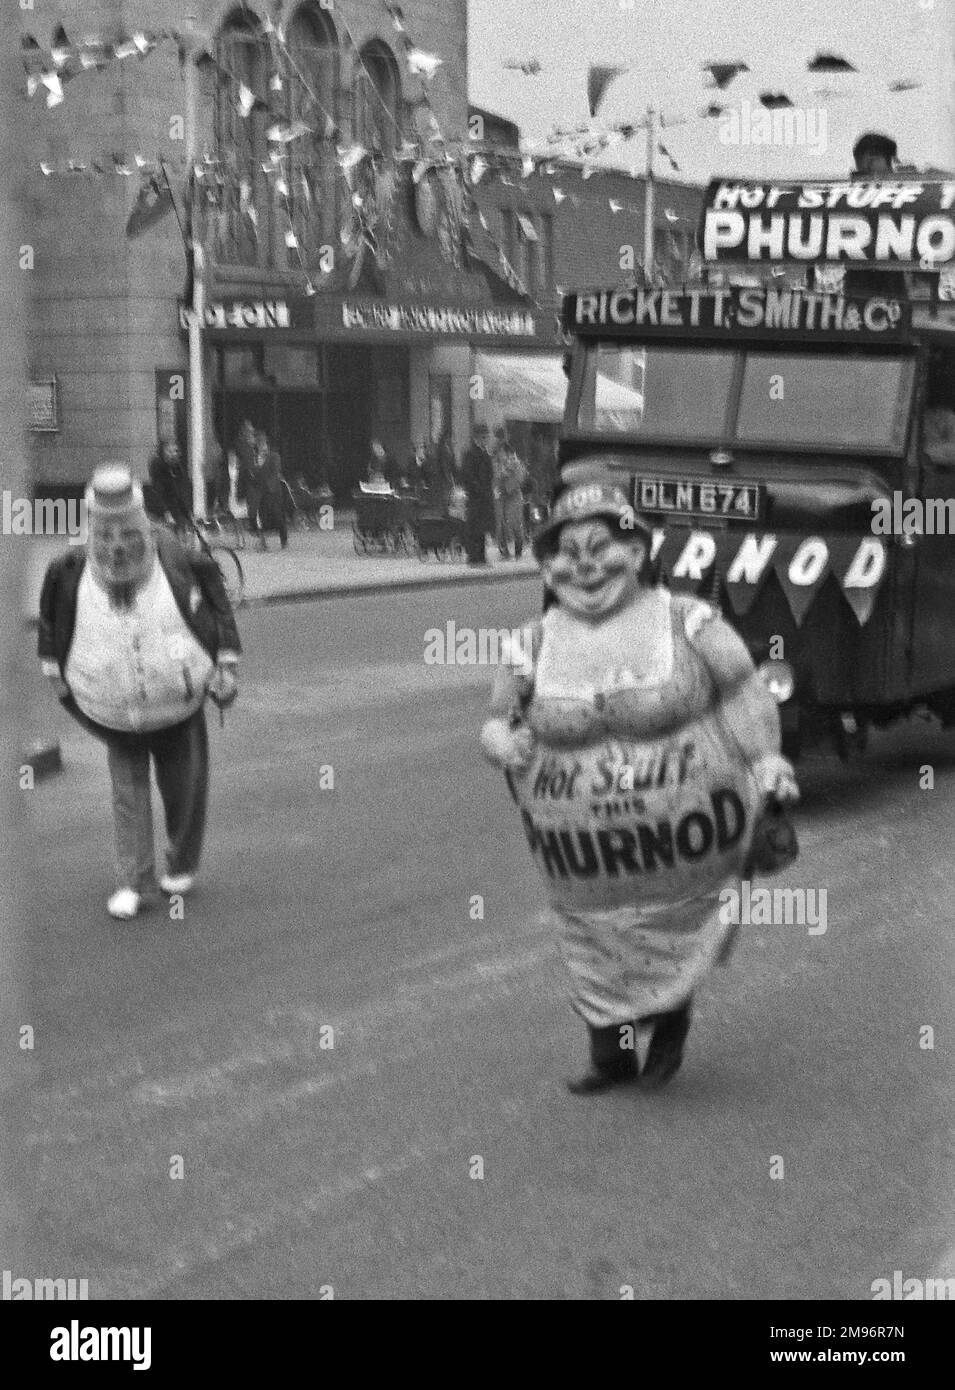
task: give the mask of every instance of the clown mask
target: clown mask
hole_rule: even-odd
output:
[[[640,585],[639,575],[646,556],[646,546],[643,540],[633,537],[625,540],[604,520],[597,518],[567,523],[560,529],[556,552],[542,560],[542,570],[545,582],[561,605],[576,616],[592,623],[597,623],[617,612],[633,600]]]

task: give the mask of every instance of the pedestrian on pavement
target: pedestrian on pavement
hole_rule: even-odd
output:
[[[191,495],[191,482],[177,442],[173,440],[165,440],[160,442],[148,465],[151,509],[159,520],[168,520],[174,526],[184,526],[192,516]]]
[[[380,440],[374,438],[371,445],[371,459],[366,480],[360,484],[360,489],[365,492],[392,495],[394,491],[391,478],[393,466]]]
[[[285,493],[280,454],[272,445],[266,432],[262,429],[256,436],[255,462],[250,481],[249,515],[253,530],[259,537],[260,547],[263,551],[267,549],[266,533],[271,530],[278,531],[281,547],[285,549],[288,543],[287,520],[285,508]]]
[[[249,483],[256,468],[257,437],[255,427],[247,417],[242,423],[234,445],[234,452],[238,468],[238,476],[236,482],[236,493],[238,500],[248,502],[247,494]]]
[[[651,557],[652,527],[633,513],[623,489],[608,476],[566,490],[533,544],[554,602],[498,671],[482,742],[487,757],[506,773],[531,849],[544,878],[573,991],[573,1004],[589,1029],[592,1067],[571,1089],[583,1094],[638,1079],[648,1088],[664,1084],[680,1067],[695,989],[721,956],[725,961],[735,930],[725,890],[738,892],[767,798],[782,804],[799,796],[791,766],[781,755],[778,710],[740,638],[710,605],[655,584]]]
[[[474,426],[471,444],[465,454],[462,467],[462,483],[467,495],[467,553],[469,565],[476,566],[486,565],[486,536],[495,526],[493,463],[487,447],[488,429],[487,424],[479,423]]]
[[[98,468],[86,492],[89,535],[85,551],[73,550],[49,565],[40,597],[38,652],[44,673],[64,707],[89,731],[105,743],[111,783],[117,854],[117,885],[107,904],[111,916],[131,920],[159,889],[170,895],[190,892],[199,866],[206,819],[209,773],[207,732],[203,707],[207,694],[223,707],[235,700],[240,643],[235,621],[217,566],[211,558],[186,549],[165,531],[153,532],[144,508],[142,491],[124,464]],[[169,843],[166,872],[156,884],[150,792],[150,759],[164,808]]]
[[[506,431],[498,430],[494,461],[494,491],[498,512],[498,528],[497,541],[499,553],[504,560],[510,558],[510,547],[513,546],[514,559],[521,559],[525,539],[523,506],[523,491],[527,478],[527,469],[508,442]]]

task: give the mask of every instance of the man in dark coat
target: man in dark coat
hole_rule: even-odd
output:
[[[468,498],[466,541],[469,565],[486,565],[486,534],[494,529],[495,520],[493,490],[493,466],[491,456],[486,446],[488,430],[486,425],[479,424],[474,427],[471,444],[464,457],[461,480]]]
[[[167,514],[175,525],[185,523],[192,514],[191,482],[177,443],[173,441],[160,441],[157,451],[150,460],[148,470],[151,497],[158,519],[162,520]]]
[[[111,916],[128,921],[159,888],[171,895],[184,895],[193,887],[203,844],[209,781],[208,741],[203,706],[207,695],[223,707],[235,698],[240,644],[233,614],[215,560],[187,550],[161,529],[154,533],[144,509],[142,492],[125,466],[106,466],[96,471],[86,494],[90,537],[85,551],[74,549],[49,565],[39,602],[38,653],[42,670],[66,710],[105,744],[111,782],[117,857],[117,887],[106,905]],[[163,803],[169,842],[166,874],[156,881],[150,787],[151,762]]]
[[[288,545],[287,520],[285,509],[285,496],[280,454],[271,444],[265,431],[258,431],[255,464],[250,476],[247,492],[250,525],[260,538],[260,544],[263,551],[267,548],[265,534],[268,530],[278,530],[282,549]]]

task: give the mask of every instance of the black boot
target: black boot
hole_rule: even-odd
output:
[[[588,1024],[592,1066],[581,1078],[567,1082],[568,1089],[574,1094],[584,1095],[598,1092],[636,1080],[639,1076],[635,1047],[635,1036],[632,1024],[616,1025],[600,1028]],[[624,1028],[630,1029],[631,1047],[622,1046]]]
[[[653,1032],[648,1052],[640,1078],[642,1086],[652,1089],[662,1088],[675,1074],[682,1063],[684,1046],[690,1027],[693,1000],[689,999],[676,1010],[644,1017],[640,1024],[654,1024]]]

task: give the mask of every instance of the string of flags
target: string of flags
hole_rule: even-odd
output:
[[[146,59],[166,41],[175,43],[181,62],[192,61],[201,69],[215,71],[228,90],[240,120],[265,119],[268,159],[260,167],[274,187],[285,216],[285,244],[297,252],[308,293],[315,292],[302,250],[303,226],[318,202],[306,168],[297,152],[300,141],[318,145],[341,178],[351,217],[339,232],[342,245],[358,264],[366,251],[384,258],[393,224],[388,203],[393,202],[394,182],[384,188],[390,156],[356,142],[343,146],[337,125],[299,67],[290,47],[280,1],[261,22],[261,33],[270,46],[271,68],[265,92],[256,92],[224,62],[212,39],[173,28],[115,32],[111,37],[85,35],[73,43],[61,22],[55,27],[47,50],[28,32],[20,37],[29,98],[44,90],[48,108],[63,104],[67,84],[86,71],[101,72],[115,62]],[[504,152],[474,153],[472,141],[447,142],[427,90],[444,60],[414,43],[400,5],[381,0],[399,39],[409,74],[417,78],[420,90],[415,106],[424,114],[424,128],[417,140],[402,137],[393,155],[398,163],[411,163],[415,183],[431,170],[456,181],[464,196],[447,198],[449,213],[460,203],[459,220],[473,201],[473,189],[485,178],[495,177],[506,187],[535,175],[557,176],[554,149],[538,158],[527,152],[516,160]],[[40,164],[43,175],[140,177],[139,195],[127,228],[131,236],[152,225],[175,204],[169,182],[171,173],[183,179],[187,214],[196,188],[206,206],[221,217],[226,204],[235,205],[257,237],[259,219],[250,171],[236,169],[234,157],[214,158],[207,153],[190,169],[181,157],[114,153]],[[286,81],[293,76],[298,79],[318,120],[292,119],[281,107]],[[476,205],[472,209],[495,252],[501,277],[518,293],[528,292]],[[634,136],[635,127],[625,122],[598,136],[586,149],[589,154]],[[337,10],[346,39],[361,69],[367,71],[340,5]],[[540,72],[537,59],[517,63],[521,71]],[[606,200],[613,215],[630,206],[613,198]],[[553,184],[555,207],[564,202],[564,190]],[[660,149],[676,172],[679,166],[662,144]],[[595,172],[592,166],[583,168],[585,180]],[[369,88],[381,100],[373,79]]]

